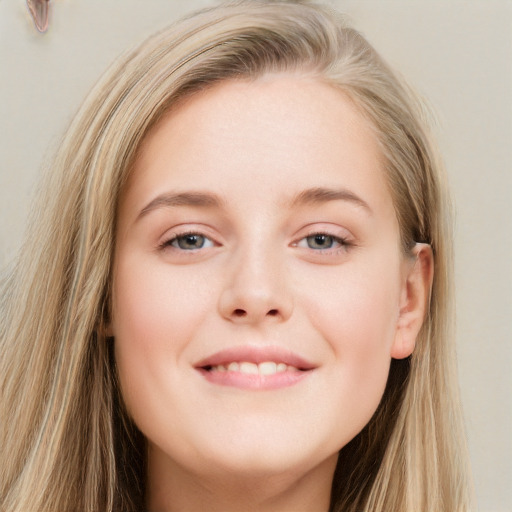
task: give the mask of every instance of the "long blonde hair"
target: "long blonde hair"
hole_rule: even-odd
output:
[[[229,3],[199,12],[162,31],[120,59],[94,88],[67,132],[52,166],[48,169],[16,267],[3,278],[0,315],[1,437],[0,494],[2,511],[131,511],[143,509],[145,451],[143,438],[125,412],[118,390],[111,341],[106,339],[103,326],[109,315],[111,274],[118,197],[145,133],[180,99],[226,79],[252,79],[266,73],[302,69],[345,92],[372,124],[387,162],[386,171],[399,222],[404,252],[416,241],[431,243],[435,260],[435,274],[429,311],[411,358],[392,362],[387,388],[379,408],[366,428],[341,451],[332,489],[331,511],[452,512],[470,510],[470,488],[457,387],[453,336],[451,218],[442,165],[431,140],[421,105],[386,65],[366,40],[328,8],[308,1],[251,1]]]

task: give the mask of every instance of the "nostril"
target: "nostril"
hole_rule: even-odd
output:
[[[268,311],[267,315],[272,316],[277,316],[278,314],[278,310],[276,309],[272,309]]]
[[[234,311],[234,315],[237,317],[243,317],[247,314],[245,310],[241,309],[235,309]]]

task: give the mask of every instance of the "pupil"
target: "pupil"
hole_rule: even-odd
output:
[[[179,240],[179,244],[181,248],[188,249],[192,248],[193,249],[202,247],[203,243],[203,237],[200,235],[189,234],[184,236]]]
[[[310,237],[309,237],[308,241],[308,245],[312,248],[323,248],[330,247],[332,244],[332,236],[328,235],[321,234],[317,234]]]

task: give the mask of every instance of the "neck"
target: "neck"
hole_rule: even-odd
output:
[[[151,512],[175,512],[179,511],[196,512],[207,510],[211,512],[240,512],[241,510],[255,512],[328,512],[330,504],[331,485],[337,457],[333,456],[317,466],[304,471],[299,470],[270,475],[244,474],[237,472],[223,471],[218,468],[211,472],[204,471],[200,474],[189,471],[163,457],[151,457],[151,450],[148,458],[147,509]]]

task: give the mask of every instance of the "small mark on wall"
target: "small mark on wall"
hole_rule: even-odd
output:
[[[27,5],[35,25],[38,31],[42,33],[46,32],[48,27],[49,7],[49,0],[27,0]]]

